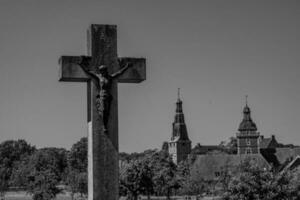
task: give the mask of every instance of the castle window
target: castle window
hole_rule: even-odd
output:
[[[246,154],[251,154],[251,149],[249,148],[246,149]]]
[[[249,147],[251,144],[251,143],[250,139],[246,139],[246,142]]]

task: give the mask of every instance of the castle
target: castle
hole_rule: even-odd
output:
[[[198,148],[193,164],[194,171],[196,170],[198,175],[202,173],[203,176],[207,178],[214,178],[221,174],[225,165],[238,165],[243,160],[251,158],[260,166],[264,168],[266,167],[275,166],[278,170],[282,169],[286,166],[294,165],[300,165],[300,147],[296,146],[289,146],[278,143],[274,135],[269,138],[266,138],[257,131],[257,127],[251,116],[251,111],[248,105],[247,98],[246,96],[246,102],[243,111],[243,118],[238,127],[238,131],[235,138],[236,142],[236,151],[233,153],[229,153],[223,150],[225,149],[219,145],[199,145],[193,148]],[[184,118],[182,106],[182,101],[180,98],[179,88],[178,91],[178,96],[176,104],[176,111],[174,121],[172,125],[172,134],[171,139],[168,143],[168,151],[174,163],[177,164],[191,156],[192,148]]]

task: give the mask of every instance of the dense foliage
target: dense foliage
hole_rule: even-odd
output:
[[[120,182],[121,190],[131,198],[135,200],[139,194],[147,195],[149,198],[151,194],[159,195],[165,195],[169,200],[172,191],[178,189],[180,185],[179,182],[179,178],[177,174],[177,167],[172,161],[168,154],[164,151],[154,151],[148,150],[144,155],[142,159],[133,160],[129,161],[127,165],[125,165],[120,177]]]
[[[68,166],[66,170],[66,175],[65,182],[68,186],[68,188],[71,193],[71,196],[73,200],[75,194],[79,192],[81,195],[86,195],[88,191],[87,184],[88,184],[87,179],[87,167],[88,163],[87,158],[87,138],[84,137],[79,141],[72,146],[71,150],[68,155],[67,162],[68,162]]]
[[[153,179],[152,181],[153,172],[147,161],[143,160],[137,160],[129,163],[126,169],[125,173],[121,173],[120,178],[120,185],[124,195],[127,195],[136,200],[137,199],[139,194],[141,194],[145,193],[149,195],[152,194],[153,190]]]
[[[30,145],[24,140],[7,140],[9,141],[2,142],[0,145],[0,196],[4,196],[4,194],[8,189],[9,186],[13,186],[15,182],[12,177],[14,173],[22,162],[35,151],[35,147]]]
[[[231,178],[225,192],[223,196],[226,200],[284,200],[289,200],[300,199],[299,192],[300,186],[299,181],[299,177],[295,179],[293,177],[293,173],[289,171],[285,171],[281,173],[277,173],[271,169],[263,169],[259,167],[254,163],[251,163],[251,161],[246,161],[241,164],[239,171],[236,175]]]
[[[213,180],[205,180],[201,174],[195,174],[191,175],[191,168],[193,161],[193,155],[197,157],[197,148],[202,147],[197,144],[189,159],[176,165],[172,161],[168,153],[166,144],[164,144],[162,150],[147,150],[141,153],[120,153],[119,157],[120,161],[120,195],[134,200],[138,199],[139,195],[145,195],[149,198],[154,195],[161,196],[166,196],[168,200],[173,195],[216,195],[221,197],[226,200],[255,200],[262,199],[267,200],[272,199],[295,200],[300,199],[300,175],[299,171],[278,172],[271,169],[262,169],[250,161],[243,162],[235,168],[223,166],[221,175]],[[32,194],[34,200],[47,200],[54,199],[61,190],[60,188],[64,188],[69,191],[73,199],[77,194],[86,197],[87,193],[87,138],[83,138],[73,145],[70,151],[60,148],[47,148],[37,149],[23,140],[11,141],[6,141],[0,144],[0,194],[3,196],[8,189],[23,189]],[[219,145],[224,151],[231,152],[235,151],[236,142],[233,138],[227,143],[223,142]]]
[[[61,182],[66,166],[67,168],[66,157],[67,153],[65,149],[49,148],[45,148],[37,151],[30,157],[27,164],[24,169],[27,175],[25,175],[27,184],[26,187],[27,191],[33,194],[33,200],[49,200],[54,198],[60,191],[56,186]]]

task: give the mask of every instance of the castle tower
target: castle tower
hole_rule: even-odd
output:
[[[259,153],[259,132],[257,132],[257,128],[255,123],[252,121],[251,117],[251,113],[250,109],[247,104],[247,95],[246,97],[246,104],[243,110],[243,119],[239,126],[237,136],[238,155],[239,154],[255,154]]]
[[[178,89],[178,98],[176,104],[176,112],[174,121],[172,125],[172,136],[170,141],[169,142],[169,147],[168,149],[169,153],[172,157],[173,163],[177,164],[181,161],[186,159],[191,151],[191,141],[189,140],[186,126],[182,109],[182,102],[180,98],[180,89]]]

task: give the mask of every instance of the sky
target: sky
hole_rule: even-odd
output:
[[[120,1],[90,1],[68,0],[34,1],[0,0],[0,142],[10,139],[23,139],[38,147],[63,147],[68,149],[82,137],[87,136],[86,95],[86,83],[58,82],[58,58],[63,55],[83,55],[87,53],[86,31],[90,24],[116,24],[118,29],[118,56],[123,57],[145,57],[147,61],[147,80],[139,84],[119,84],[119,150],[127,152],[140,152],[146,149],[161,148],[162,142],[170,140],[177,96],[177,88],[181,88],[181,95],[188,133],[193,145],[199,144],[217,144],[235,135],[242,118],[242,109],[245,104],[245,95],[248,95],[248,104],[252,112],[252,117],[260,133],[266,137],[274,134],[279,142],[300,145],[300,108],[299,104],[300,100],[300,2],[295,0],[280,1],[238,0],[217,1],[213,0],[193,1],[159,0],[147,1],[134,0]]]

